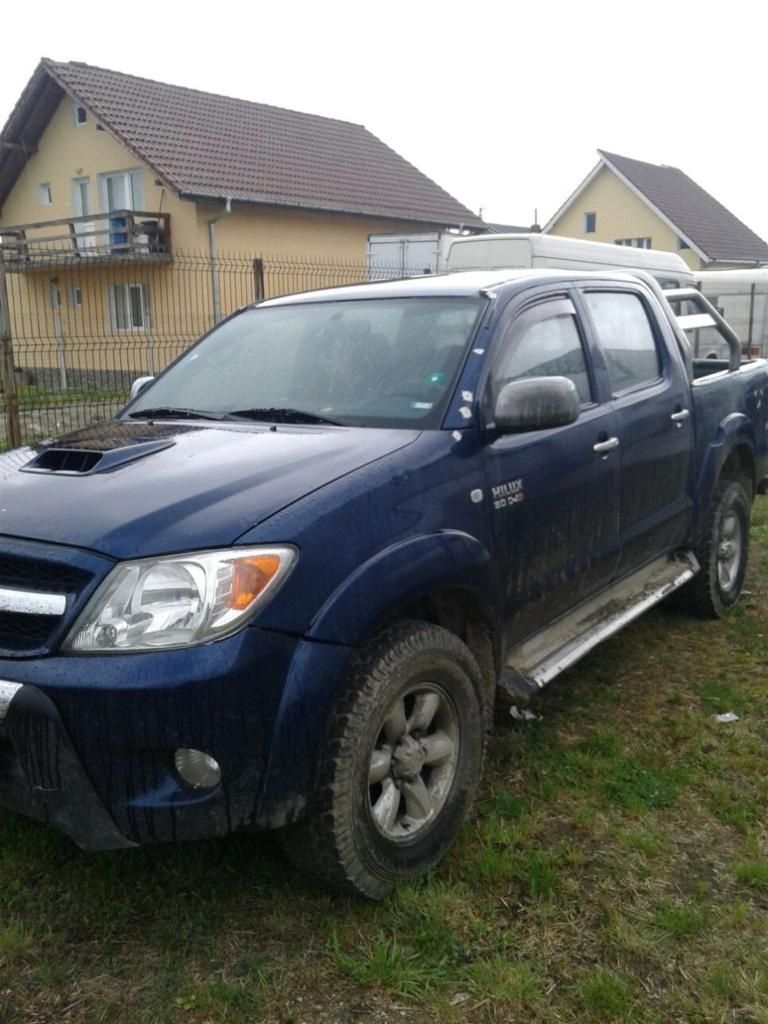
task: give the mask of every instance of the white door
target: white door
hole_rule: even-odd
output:
[[[75,178],[72,182],[73,208],[75,217],[87,217],[93,212],[90,195],[90,178]],[[96,231],[98,227],[93,221],[78,221],[73,224],[76,250],[80,252],[93,248],[97,243]]]

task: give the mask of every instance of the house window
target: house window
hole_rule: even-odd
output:
[[[584,212],[584,233],[588,234],[595,233],[596,229],[596,220],[597,216],[596,212]]]
[[[52,191],[50,183],[43,183],[39,185],[39,202],[43,205],[49,206],[52,205],[53,201]]]
[[[80,285],[73,285],[75,284],[69,286],[69,304],[71,309],[81,309],[83,304],[82,295],[82,289]]]
[[[77,104],[74,107],[74,119],[77,126],[83,125],[87,123],[87,111],[84,106]]]
[[[124,331],[147,329],[150,325],[149,302],[149,292],[147,284],[116,284],[109,287],[109,300],[111,325],[113,330]]]
[[[686,250],[690,249],[690,246],[682,237],[678,237],[678,250]]]
[[[615,239],[615,244],[623,246],[632,247],[643,249],[650,249],[652,241],[651,237],[637,237],[631,238]]]
[[[141,170],[134,170],[108,173],[100,176],[101,188],[102,209],[106,212],[125,210],[141,210],[143,206],[143,174]]]

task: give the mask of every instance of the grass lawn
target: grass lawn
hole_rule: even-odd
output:
[[[86,856],[56,832],[0,812],[0,1024],[55,1022],[223,1022],[298,1024],[370,1022],[595,1022],[768,1024],[768,498],[756,505],[751,571],[745,598],[725,623],[699,622],[666,608],[651,613],[554,682],[532,707],[542,718],[533,724],[499,720],[477,811],[441,869],[377,906],[328,896],[296,877],[266,837]],[[712,715],[731,710],[740,718],[733,724],[717,724]]]
[[[113,405],[126,403],[129,396],[129,389],[117,387],[109,388],[95,388],[73,387],[63,390],[57,390],[31,385],[17,388],[18,405],[21,410],[44,409],[55,409],[65,406],[80,403],[102,405],[106,404]]]

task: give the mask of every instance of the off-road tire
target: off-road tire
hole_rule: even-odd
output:
[[[482,771],[486,731],[483,713],[483,679],[478,663],[464,643],[449,631],[426,622],[405,622],[387,629],[359,654],[339,698],[324,757],[319,786],[305,818],[281,831],[280,839],[285,852],[302,873],[337,890],[371,899],[384,899],[398,880],[421,874],[437,864],[451,846],[471,806]],[[387,709],[420,682],[437,687],[455,712],[458,740],[454,773],[442,806],[423,832],[397,841],[387,838],[375,825],[369,797],[369,767]]]
[[[720,618],[736,603],[742,590],[748,559],[751,508],[747,482],[725,479],[719,482],[714,492],[700,544],[694,551],[702,569],[685,588],[689,611],[702,618]],[[731,514],[737,517],[739,532],[739,552],[732,579],[728,586],[724,586],[719,575],[719,550],[723,539],[722,534],[723,521]]]

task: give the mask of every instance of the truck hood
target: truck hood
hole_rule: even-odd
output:
[[[22,448],[0,455],[0,535],[78,546],[121,559],[228,545],[275,513],[326,484],[410,444],[419,436],[417,431],[340,427],[148,423],[127,423],[111,419],[33,448]]]

